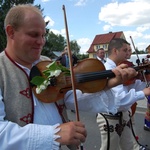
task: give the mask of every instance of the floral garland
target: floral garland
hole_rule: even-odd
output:
[[[55,77],[58,77],[63,71],[65,74],[66,75],[70,75],[70,70],[67,68],[63,66],[59,63],[58,63],[55,61],[54,61],[45,67],[48,68],[42,72],[44,76],[36,76],[32,78],[31,83],[37,86],[36,89],[36,93],[39,94],[49,86],[51,85],[51,84],[50,80]]]

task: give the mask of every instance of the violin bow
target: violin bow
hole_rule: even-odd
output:
[[[140,62],[140,61],[137,50],[136,51],[135,45],[133,41],[132,36],[130,36],[131,41],[136,54],[138,62],[137,63],[139,66]]]
[[[63,8],[64,16],[65,27],[66,33],[67,45],[68,51],[69,63],[71,75],[71,80],[72,86],[74,97],[74,102],[76,114],[76,120],[79,121],[80,121],[79,112],[77,98],[75,84],[75,78],[73,69],[72,58],[71,49],[70,48],[69,35],[67,22],[66,13],[65,7],[63,4],[62,10]],[[80,149],[81,150],[83,150],[83,145],[81,142]]]
[[[139,67],[140,61],[137,50],[136,49],[131,35],[130,37],[131,41],[136,54],[138,61],[138,63],[137,63]],[[142,70],[142,75],[144,79],[144,80],[146,83],[146,87],[149,87],[149,84],[143,71]],[[147,96],[146,97],[147,99]]]

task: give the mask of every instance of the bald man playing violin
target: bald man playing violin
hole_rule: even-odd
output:
[[[4,22],[7,39],[7,44],[5,50],[0,55],[0,146],[2,150],[8,150],[12,149],[19,150],[59,150],[62,145],[73,145],[78,146],[81,142],[85,142],[87,134],[84,124],[80,122],[76,121],[65,123],[63,121],[63,117],[58,108],[56,103],[45,103],[39,100],[34,94],[31,87],[29,77],[31,68],[39,62],[48,58],[41,56],[42,49],[45,43],[45,39],[44,37],[46,32],[45,27],[45,22],[41,12],[39,9],[31,5],[26,4],[24,5],[18,5],[11,8],[7,14]],[[77,92],[78,101],[80,110],[99,112],[108,112],[111,104],[107,102],[112,98],[112,94],[109,88],[117,85],[131,78],[137,74],[135,70],[131,68],[127,68],[127,65],[122,64],[111,71],[113,71],[117,77],[109,79],[106,89],[93,94],[83,93],[78,89]],[[68,91],[64,98],[64,102],[68,108],[72,109],[74,100],[72,91]],[[111,111],[115,113],[117,108],[113,107]],[[85,103],[87,104],[85,109]],[[92,102],[95,101],[95,104]]]

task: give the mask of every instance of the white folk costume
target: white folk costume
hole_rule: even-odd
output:
[[[63,121],[58,109],[55,103],[44,103],[38,100],[34,95],[31,90],[29,78],[30,70],[22,65],[18,64],[11,59],[5,51],[0,54],[0,148],[4,150],[16,149],[27,150],[42,150],[40,149],[49,150],[60,150],[60,144],[54,140],[59,137],[54,134],[58,132],[59,128],[56,129]],[[82,94],[81,90],[77,92],[80,109],[85,111],[100,112],[106,112],[110,109],[115,113],[117,108],[111,108],[107,104],[108,100],[112,95],[110,91],[103,91],[93,94]],[[73,92],[69,91],[66,95],[64,100],[62,102],[65,102],[67,105],[67,107],[73,109],[74,105],[74,101]],[[41,60],[44,60],[46,58],[41,56]],[[60,107],[65,108],[61,102]],[[34,66],[38,61],[33,64]],[[95,102],[92,100],[95,99]]]
[[[31,90],[29,78],[30,70],[22,65],[18,64],[11,59],[5,51],[0,54],[0,148],[4,150],[42,150],[40,149],[47,150],[60,150],[60,144],[54,140],[59,137],[55,134],[58,132],[59,128],[56,129],[63,121],[58,109],[55,103],[44,103],[38,100],[34,95]],[[77,89],[77,94],[79,109],[85,111],[89,111],[97,113],[102,112],[108,113],[110,109],[113,113],[117,113],[117,109],[113,102],[114,101],[109,102],[112,97],[112,94],[110,90],[106,91],[102,91],[92,94],[81,94],[83,93]],[[72,91],[68,91],[65,96],[64,100],[62,102],[64,102],[66,106],[70,109],[74,109],[74,99]],[[62,103],[61,102],[61,107],[65,108]],[[46,59],[41,56],[41,60]],[[38,61],[33,64],[34,66]]]
[[[114,115],[110,110],[109,114],[104,113],[98,114],[97,118],[97,122],[100,130],[101,138],[101,146],[100,150],[139,150],[139,146],[136,141],[133,135],[131,128],[131,121],[130,123],[131,116],[130,109],[133,103],[136,101],[144,99],[145,96],[143,91],[140,91],[145,88],[146,84],[145,83],[140,81],[141,80],[135,80],[137,81],[133,84],[128,86],[119,85],[111,89],[112,92],[114,96],[110,99],[110,100],[114,99],[116,107],[117,105],[118,107],[118,112]],[[116,65],[111,59],[107,58],[107,62],[106,60],[105,66],[107,70],[112,69],[116,67]]]
[[[25,149],[37,149],[41,148],[42,149],[41,145],[44,145],[45,149],[52,149],[57,150],[60,144],[54,141],[58,137],[54,134],[58,131],[55,129],[59,124],[52,126],[46,126],[50,123],[45,119],[44,122],[45,126],[36,126],[31,123],[35,122],[38,124],[40,122],[40,118],[44,117],[44,114],[41,114],[42,110],[36,110],[38,107],[39,103],[36,99],[32,94],[31,90],[28,76],[29,74],[29,69],[28,69],[17,64],[9,58],[9,56],[3,52],[0,55],[0,88],[1,92],[0,101],[0,122],[1,126],[0,133],[0,141],[1,149]],[[61,117],[57,120],[61,121]],[[13,144],[8,145],[9,142]],[[7,133],[9,133],[9,136],[7,136]],[[57,108],[55,111],[58,112]],[[46,106],[42,105],[44,106],[42,107],[48,107]],[[39,140],[34,140],[34,139],[38,139]],[[23,143],[22,139],[24,139]],[[10,141],[6,143],[6,141]],[[28,139],[26,138],[31,137]],[[38,141],[38,143],[35,142]],[[55,106],[50,106],[53,107]],[[60,123],[62,122],[57,122]]]

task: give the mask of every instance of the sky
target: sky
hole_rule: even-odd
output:
[[[134,52],[133,42],[135,46],[139,50],[145,50],[150,44],[150,0],[35,0],[34,4],[41,4],[41,7],[44,9],[43,14],[45,17],[45,21],[49,20],[50,22],[47,27],[56,34],[60,34],[66,38],[66,31],[64,17],[63,5],[65,6],[65,10],[66,14],[68,30],[69,37],[69,41],[76,40],[80,48],[81,46],[80,53],[85,55],[96,35],[101,34],[105,34],[110,32],[114,32],[123,31],[124,34],[128,42],[131,43],[132,49]],[[130,36],[132,37],[133,43],[132,42]]]

